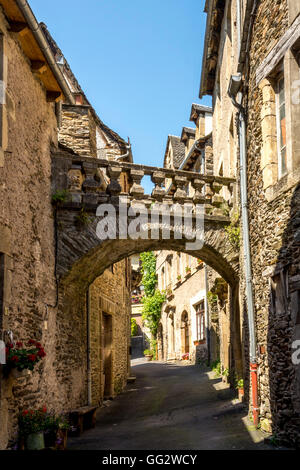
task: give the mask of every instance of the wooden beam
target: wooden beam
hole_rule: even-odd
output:
[[[257,69],[256,76],[256,83],[257,85],[270,74],[279,63],[289,49],[291,49],[298,40],[300,36],[300,15],[292,25],[281,38],[274,47],[261,64]]]
[[[43,61],[33,60],[31,62],[31,68],[33,72],[40,73],[40,74],[45,72],[47,70],[47,66],[46,62]]]
[[[11,31],[19,34],[22,36],[23,36],[29,32],[30,30],[27,24],[28,23],[16,22],[10,22],[10,29]]]
[[[61,98],[61,92],[57,91],[47,91],[47,102],[55,102],[60,96]]]

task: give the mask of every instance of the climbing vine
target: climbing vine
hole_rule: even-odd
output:
[[[234,247],[232,248],[239,249],[240,247],[240,234],[239,217],[239,213],[236,213],[232,216],[230,225],[228,225],[225,229],[227,233],[229,240],[230,244]]]
[[[144,288],[145,295],[142,299],[143,307],[142,318],[154,338],[156,338],[159,323],[161,315],[161,307],[166,298],[165,293],[160,292],[157,288],[156,261],[155,255],[152,251],[140,254],[142,275],[142,284]]]

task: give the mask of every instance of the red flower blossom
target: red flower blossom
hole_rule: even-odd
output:
[[[46,352],[45,354],[44,350],[39,350],[37,354],[38,356],[42,358],[46,356]]]
[[[35,345],[36,344],[35,340],[30,339],[28,342],[28,345]]]
[[[18,362],[19,360],[18,356],[15,355],[11,357],[11,360],[14,362]]]
[[[22,414],[24,415],[22,416],[24,416],[28,415],[29,411],[28,410],[24,410]]]
[[[23,343],[21,342],[17,342],[16,345],[19,349],[20,348],[23,346]]]
[[[35,345],[38,349],[42,348],[41,343],[37,342],[36,341]]]
[[[8,346],[9,349],[13,349],[14,345],[11,343],[9,343]]]
[[[45,413],[47,412],[47,409],[45,405],[42,409],[42,412]]]
[[[28,360],[32,362],[35,362],[37,357],[35,354],[31,354],[29,355],[28,356]]]

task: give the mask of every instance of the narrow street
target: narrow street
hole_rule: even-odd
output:
[[[68,450],[165,450],[172,449],[176,450],[233,449],[270,449],[264,443],[262,434],[258,431],[251,430],[251,423],[245,420],[246,412],[242,404],[238,403],[233,404],[233,392],[219,379],[214,377],[214,373],[205,371],[198,366],[187,366],[155,362],[135,361],[132,371],[137,378],[135,384],[129,384],[125,392],[113,401],[106,402],[106,406],[99,410],[96,428],[85,432],[80,438],[73,438],[68,440]]]

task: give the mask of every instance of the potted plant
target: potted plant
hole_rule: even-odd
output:
[[[11,373],[16,378],[29,373],[33,370],[36,364],[46,356],[44,349],[40,343],[34,340],[30,339],[24,347],[23,342],[17,342],[15,345],[11,343],[7,345],[6,350],[6,364],[5,368],[6,374]]]
[[[198,258],[197,261],[198,267],[202,266],[203,265],[203,261],[202,260]]]
[[[182,277],[181,275],[178,275],[177,278],[178,283],[181,281]]]
[[[186,270],[186,275],[192,274],[191,273],[191,267],[187,266],[186,265],[185,272]]]
[[[45,426],[45,418],[47,410],[45,406],[44,408],[36,410],[24,410],[20,413],[18,421],[19,423],[19,431],[20,437],[24,439],[25,445],[26,450],[41,450],[45,448],[44,434]]]
[[[194,343],[195,346],[199,346],[200,342],[199,340],[195,340]]]
[[[244,397],[244,383],[243,379],[239,379],[237,383],[237,386],[236,387],[238,391],[238,397],[240,401],[243,401]]]
[[[189,353],[186,353],[182,355],[182,360],[189,360]]]
[[[147,361],[151,361],[153,356],[153,354],[151,350],[150,349],[146,349],[145,351],[144,349],[144,356],[146,357]]]
[[[57,416],[53,413],[48,413],[45,417],[45,428],[44,432],[45,446],[46,448],[50,448],[58,450],[66,450],[68,431],[70,429],[70,425],[67,419],[63,415]]]

